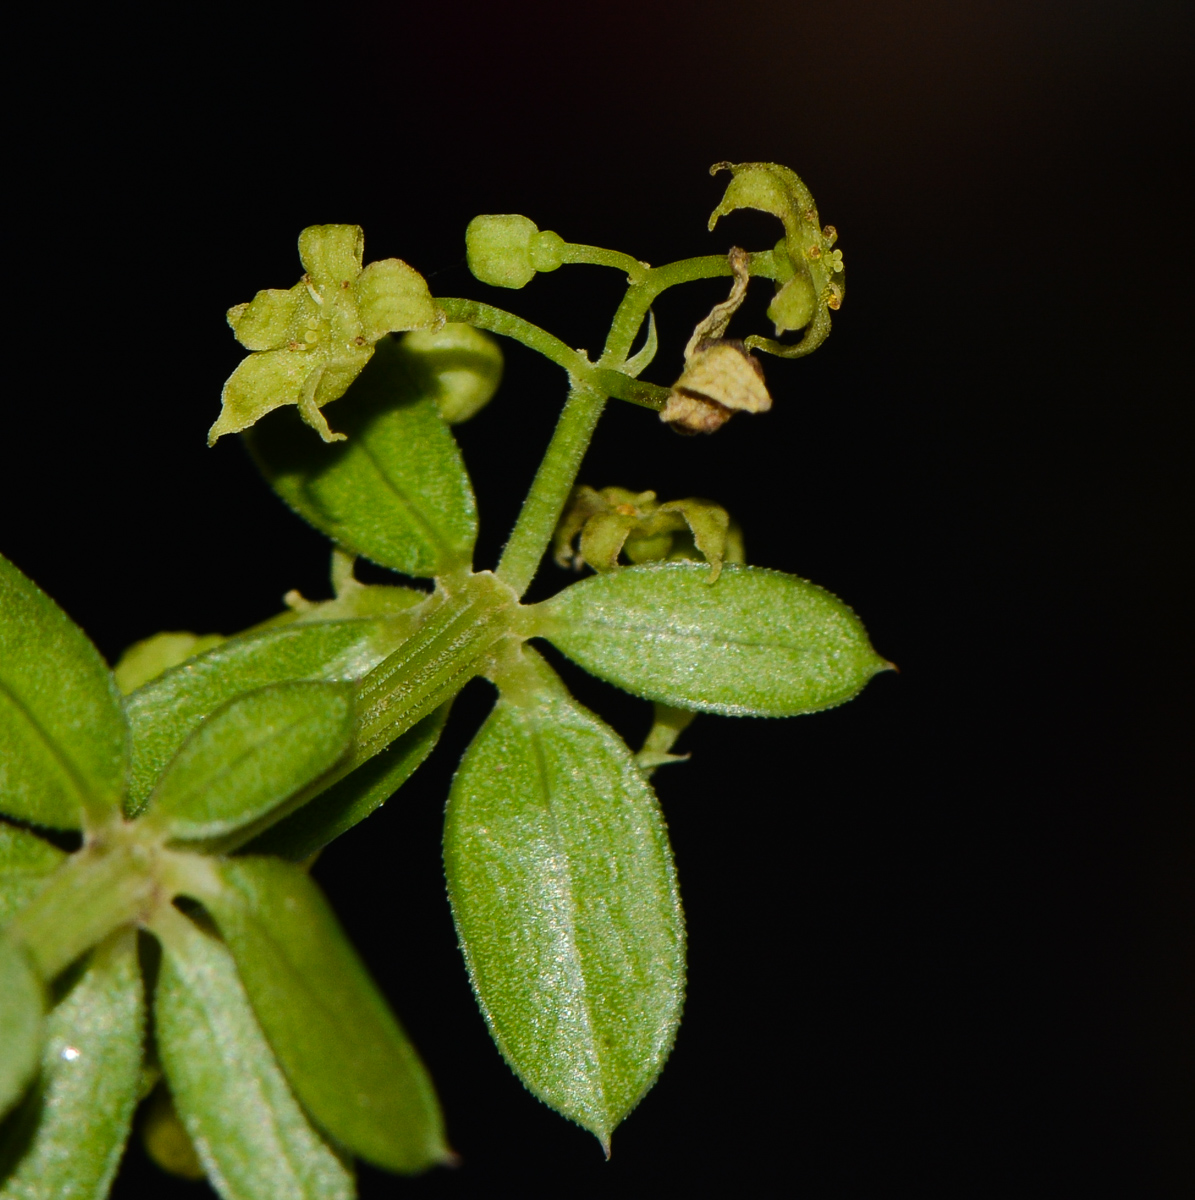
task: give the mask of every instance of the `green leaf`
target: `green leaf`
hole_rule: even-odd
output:
[[[832,707],[853,698],[874,675],[892,667],[870,647],[865,630],[853,611],[825,590],[797,577],[759,568],[727,566],[712,586],[707,568],[682,562],[628,568],[582,580],[535,608],[535,630],[588,671],[639,696],[675,706],[730,715],[791,716]]]
[[[444,1141],[442,1119],[432,1083],[417,1055],[343,933],[318,888],[301,868],[270,858],[243,857],[225,861],[217,867],[226,887],[199,897],[214,918],[233,955],[256,1016],[300,1101],[318,1124],[339,1143],[373,1164],[404,1173],[418,1172],[452,1157]]]
[[[4,1116],[20,1097],[36,1069],[42,1046],[44,998],[42,987],[23,951],[0,932],[0,1117]]]
[[[99,819],[119,808],[124,776],[127,733],[111,674],[93,645],[64,612],[13,565],[0,556],[0,811],[51,828],[79,828],[84,809]]]
[[[191,735],[165,769],[146,806],[145,819],[174,839],[214,839],[260,819],[334,766],[352,748],[355,725],[352,685],[312,682],[274,684],[235,698],[216,711]]]
[[[143,1053],[144,1001],[135,930],[123,930],[98,948],[78,980],[48,1016],[39,1085],[27,1099],[7,1129],[3,1156],[20,1157],[0,1188],[0,1200],[59,1200],[63,1197],[105,1197],[125,1148],[138,1095]]]
[[[470,563],[478,525],[474,497],[455,439],[440,415],[435,400],[413,378],[399,344],[392,338],[383,338],[372,361],[350,388],[338,410],[338,425],[348,436],[347,442],[332,447],[313,440],[296,415],[288,412],[255,429],[248,437],[250,449],[269,482],[291,508],[347,551],[412,576],[430,577]]]
[[[625,745],[606,725],[574,701],[538,656],[528,655],[535,682],[513,698],[504,695],[468,750],[453,782],[444,832],[444,859],[455,923],[473,985],[491,1033],[508,1062],[535,1096],[597,1135],[608,1151],[611,1132],[652,1086],[671,1048],[680,1017],[684,984],[684,923],[666,829],[654,795]]]
[[[294,861],[303,861],[364,819],[387,801],[428,757],[439,740],[450,705],[444,704],[363,764],[252,841],[245,849],[251,853],[276,855]]]
[[[122,654],[113,671],[116,683],[121,693],[127,695],[171,668],[222,643],[226,638],[219,634],[199,635],[188,632],[163,632],[129,646]]]
[[[31,832],[0,822],[0,928],[8,924],[13,917],[42,891],[49,877],[68,857],[65,853]]]
[[[405,639],[406,625],[402,616],[392,619],[362,619],[292,623],[237,637],[167,672],[125,698],[125,709],[132,735],[127,814],[136,815],[143,807],[161,772],[182,744],[204,719],[231,698],[270,684],[300,680],[349,681],[364,675]]]
[[[162,966],[155,995],[155,1029],[159,1053],[175,1105],[213,1187],[226,1200],[262,1200],[285,1197],[289,1200],[350,1200],[354,1193],[353,1180],[343,1164],[309,1123],[291,1091],[254,1016],[229,950],[173,908],[163,910],[152,925],[163,944]]]

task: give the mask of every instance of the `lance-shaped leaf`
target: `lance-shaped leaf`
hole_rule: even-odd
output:
[[[143,1056],[144,1002],[135,931],[125,929],[98,947],[82,974],[48,1017],[39,1082],[9,1123],[0,1155],[10,1171],[0,1189],[0,1200],[58,1200],[65,1197],[105,1197],[122,1156],[137,1099]]]
[[[290,1200],[349,1200],[354,1194],[353,1178],[321,1136],[314,1130],[296,1100],[254,1016],[228,949],[171,907],[158,914],[153,927],[163,945],[162,966],[155,994],[155,1030],[160,1059],[178,1112],[214,1188],[226,1200],[255,1200],[275,1197]]]
[[[406,627],[401,617],[393,619],[361,619],[294,623],[234,638],[172,670],[168,671],[125,698],[125,709],[132,735],[128,796],[129,816],[141,811],[160,773],[189,735],[214,711],[235,696],[275,683],[305,680],[337,681],[358,679],[385,658],[405,637]]]
[[[65,853],[31,832],[0,822],[0,927],[4,926],[42,890],[50,875],[68,858]]]
[[[536,608],[533,629],[590,672],[640,696],[675,706],[730,715],[791,716],[829,708],[851,699],[876,674],[892,667],[872,650],[862,623],[849,608],[822,588],[794,576],[760,568],[727,566],[712,586],[705,568],[676,562],[629,568],[579,581]]]
[[[0,1119],[5,1115],[21,1095],[36,1069],[42,1046],[44,997],[42,987],[23,951],[0,932]]]
[[[58,606],[7,560],[0,556],[0,811],[43,826],[78,829],[85,809],[97,818],[118,810],[124,778],[127,733],[112,675],[91,642]]]
[[[260,819],[328,771],[347,754],[353,743],[355,725],[352,685],[312,682],[274,684],[235,698],[213,713],[184,743],[164,771],[147,804],[144,819],[173,839],[214,839]]]
[[[427,758],[439,740],[450,705],[444,704],[359,767],[250,842],[245,849],[250,853],[271,854],[294,861],[303,861],[367,817],[389,799]]]
[[[452,1157],[444,1141],[443,1123],[432,1083],[416,1053],[345,936],[318,888],[302,869],[272,858],[244,857],[223,861],[217,869],[225,886],[205,892],[201,898],[228,943],[259,1022],[295,1092],[312,1118],[338,1143],[376,1165],[404,1173],[418,1172]]]
[[[247,440],[257,463],[277,493],[297,513],[347,551],[412,576],[431,577],[470,563],[477,530],[476,508],[471,485],[454,438],[436,406],[434,382],[413,371],[408,357],[393,339],[379,341],[375,357],[350,388],[338,414],[338,421],[349,441],[332,447],[315,441],[295,414],[287,412],[255,429]]]
[[[509,1063],[535,1096],[597,1135],[608,1152],[611,1132],[651,1087],[670,1051],[680,1017],[684,984],[683,920],[667,833],[653,793],[618,735],[573,700],[539,657],[527,652],[534,682],[501,699],[466,754],[453,783],[444,832],[445,866],[456,927],[475,992],[494,1039]]]

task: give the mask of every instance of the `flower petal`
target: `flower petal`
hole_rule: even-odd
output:
[[[438,327],[444,323],[443,315],[436,306],[425,279],[405,262],[393,258],[373,262],[361,272],[354,286],[364,336],[372,343],[386,333]]]
[[[238,432],[249,427],[267,413],[278,407],[298,403],[303,386],[313,371],[321,368],[324,363],[322,356],[285,349],[252,354],[243,360],[224,385],[221,414],[209,431],[208,440],[209,447],[224,434]]]
[[[351,283],[361,272],[363,249],[363,231],[359,225],[313,225],[303,230],[299,238],[299,254],[304,268],[317,287],[338,286],[346,281]]]
[[[251,351],[263,351],[280,348],[290,339],[292,327],[299,315],[305,291],[303,284],[291,289],[267,289],[259,291],[249,304],[236,306],[228,311],[228,320],[239,342]]]
[[[359,348],[354,347],[350,350],[338,350],[327,362],[326,370],[320,379],[314,394],[314,400],[317,407],[321,407],[342,396],[364,368],[374,353],[374,346],[366,345]]]

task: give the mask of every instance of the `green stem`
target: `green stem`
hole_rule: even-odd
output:
[[[479,572],[460,581],[447,592],[437,592],[438,602],[432,607],[416,632],[360,681],[357,691],[358,731],[350,768],[365,762],[461,690],[468,681],[483,671],[496,644],[509,633],[518,603],[513,593],[488,572]]]
[[[507,311],[471,300],[437,297],[436,302],[451,320],[466,323],[516,340],[541,354],[567,371],[571,378],[580,381],[594,390],[655,411],[660,411],[667,401],[668,389],[633,378],[619,371],[596,367],[582,354],[541,328]]]
[[[520,597],[526,592],[548,547],[607,399],[611,395],[659,411],[667,400],[668,389],[630,378],[618,369],[626,363],[633,341],[653,300],[668,287],[699,279],[733,275],[726,256],[713,255],[687,259],[644,271],[643,280],[631,285],[616,314],[598,367],[542,329],[500,309],[466,300],[436,298],[448,317],[515,338],[567,369],[570,374],[570,391],[550,443],[494,574]],[[772,278],[776,270],[771,251],[751,255],[751,274]],[[617,254],[591,248],[597,254],[612,256]]]
[[[726,255],[710,255],[681,260],[648,271],[643,282],[634,284],[628,290],[616,313],[600,364],[605,367],[617,368],[625,362],[648,310],[662,292],[669,288],[686,282],[733,275]],[[751,253],[749,269],[752,276],[774,279],[776,270],[772,251]]]
[[[650,267],[625,253],[582,244],[565,243],[562,251],[563,263],[568,264],[587,264],[611,267],[625,271],[631,283],[636,284],[646,279],[650,272]]]
[[[169,904],[175,894],[210,868],[206,862],[193,855],[165,850],[139,822],[124,823],[106,828],[103,834],[70,858],[49,880],[44,890],[23,910],[7,929],[10,937],[26,946],[43,978],[50,981],[78,957],[121,926],[146,922],[157,908]]]
[[[533,579],[573,487],[581,463],[606,402],[604,393],[574,379],[548,448],[494,574],[522,597]]]
[[[538,352],[573,375],[584,374],[593,367],[583,354],[567,346],[563,341],[539,327],[514,314],[490,305],[466,299],[446,297],[435,297],[435,304],[445,312],[449,320],[464,323],[511,338]]]

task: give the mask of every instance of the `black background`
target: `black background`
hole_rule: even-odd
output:
[[[611,402],[581,479],[718,499],[742,522],[751,561],[812,577],[854,605],[901,674],[880,677],[849,707],[788,723],[699,718],[682,745],[694,758],[658,775],[689,918],[691,974],[685,1022],[663,1078],[615,1136],[613,1158],[526,1094],[490,1045],[456,950],[437,849],[441,807],[453,766],[489,702],[486,684],[470,685],[436,756],[383,811],[328,850],[315,871],[434,1072],[462,1167],[409,1182],[364,1170],[362,1195],[767,1193],[831,1197],[1006,1194],[1181,1196],[1193,1185],[1195,842],[1191,810],[1191,318],[1189,8],[1180,3],[903,2],[619,3],[581,9],[545,4],[297,8],[268,20],[208,7],[71,24],[44,5],[11,51],[32,74],[10,108],[7,383],[0,437],[0,546],[88,630],[107,657],[158,628],[233,631],[274,612],[287,588],[326,596],[326,546],[263,487],[235,439],[204,449],[222,382],[242,354],[222,322],[227,306],[298,277],[294,237],[306,223],[349,220],[366,227],[366,260],[399,255],[429,275],[434,291],[502,303],[595,352],[621,287],[616,272],[566,268],[516,293],[489,293],[463,267],[463,225],[477,212],[522,212],[571,240],[615,247],[651,261],[774,243],[780,228],[763,214],[738,214],[705,232],[726,179],[706,175],[712,161],[777,160],[798,170],[841,235],[850,289],[829,342],[809,360],[765,363],[777,406],[707,439],[677,439],[645,412]],[[503,394],[459,434],[482,505],[478,566],[493,565],[560,405],[561,372],[512,346]],[[648,377],[670,383],[688,330],[725,288],[711,282],[670,293],[658,306],[663,348]],[[647,729],[647,706],[562,667],[575,692],[634,741]],[[117,1196],[171,1193],[134,1143]],[[760,296],[734,330],[764,329]],[[547,566],[534,595],[564,582]]]

